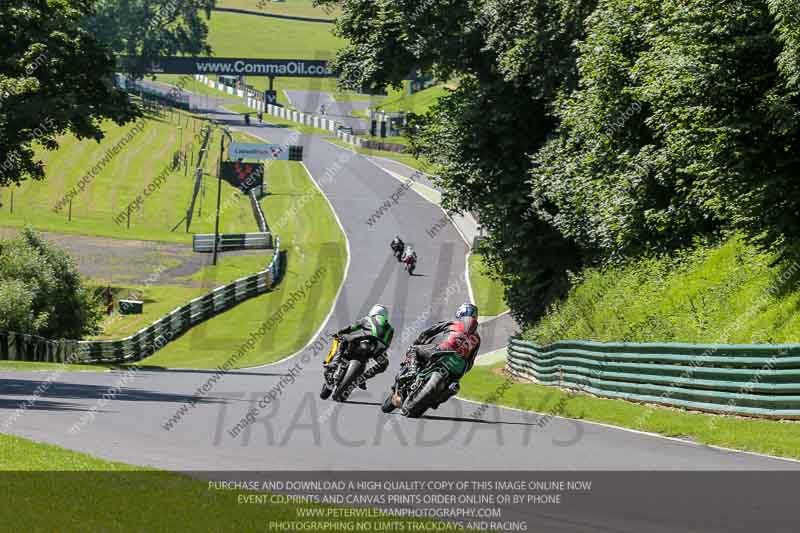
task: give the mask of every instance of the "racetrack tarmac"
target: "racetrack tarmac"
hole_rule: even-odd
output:
[[[409,189],[399,194],[400,183],[361,156],[312,136],[298,136],[285,129],[243,125],[241,129],[274,143],[293,139],[304,146],[305,165],[330,201],[349,239],[350,263],[342,291],[323,332],[332,332],[362,314],[375,302],[388,305],[397,334],[389,371],[369,382],[369,391],[356,390],[347,404],[319,400],[321,361],[328,349],[323,338],[289,360],[263,367],[231,372],[216,381],[198,401],[193,394],[213,377],[213,371],[175,370],[141,370],[125,381],[121,391],[105,403],[101,398],[126,377],[125,372],[93,373],[65,373],[56,377],[44,395],[18,417],[13,413],[48,377],[48,373],[0,373],[0,430],[86,452],[108,459],[174,470],[538,470],[798,470],[800,463],[714,448],[573,420],[545,417],[492,406],[483,409],[471,402],[451,400],[419,421],[406,419],[395,413],[387,415],[379,410],[406,347],[423,325],[449,318],[460,303],[468,299],[464,275],[467,246],[453,227],[446,227],[432,238],[425,232],[442,217],[442,211]],[[420,257],[419,274],[410,278],[391,257],[388,242],[396,233],[413,243]],[[372,218],[388,200],[388,206],[377,219]],[[167,423],[183,407],[185,415]],[[302,259],[289,254],[289,264]],[[254,423],[242,420],[249,414]]]

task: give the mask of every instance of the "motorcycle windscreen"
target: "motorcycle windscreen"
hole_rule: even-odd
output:
[[[325,360],[323,364],[329,364],[332,360],[336,353],[338,349],[339,343],[338,339],[334,338],[331,344],[331,347],[328,355]]]

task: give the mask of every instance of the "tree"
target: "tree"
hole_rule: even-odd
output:
[[[40,235],[27,228],[15,239],[0,241],[0,329],[43,336],[49,338],[63,338],[78,339],[98,332],[102,313],[93,296],[85,287],[73,261],[66,253],[43,240]]]
[[[38,144],[49,150],[57,149],[57,136],[69,132],[80,138],[102,139],[103,134],[99,126],[101,120],[110,119],[120,125],[135,119],[140,113],[123,92],[116,90],[111,83],[116,61],[92,34],[81,28],[81,22],[90,14],[91,2],[87,0],[39,1],[15,1],[4,3],[0,11],[0,34],[13,37],[0,41],[0,186],[18,183],[29,177],[41,180],[44,176],[44,164],[35,156],[34,145]]]
[[[784,46],[779,59],[779,66],[791,86],[795,89],[800,89],[800,3],[793,0],[768,0],[770,10],[776,21],[776,30],[779,38]]]
[[[207,42],[208,28],[205,19],[209,18],[217,0],[101,0],[94,3],[93,13],[85,19],[85,28],[115,53],[121,55],[137,56],[143,59],[141,63],[134,65],[132,74],[140,75],[153,58],[182,54],[193,55],[210,55],[211,49]]]
[[[750,0],[684,2],[680,0],[619,0],[605,3],[591,16],[587,38],[580,44],[580,87],[559,99],[558,115],[562,122],[558,134],[534,157],[533,183],[538,215],[600,259],[622,259],[652,250],[663,251],[689,246],[698,235],[712,236],[735,227],[766,246],[793,239],[800,224],[800,185],[797,180],[800,157],[794,148],[800,141],[800,98],[778,69],[778,60],[788,51],[775,36],[775,23],[765,2]]]

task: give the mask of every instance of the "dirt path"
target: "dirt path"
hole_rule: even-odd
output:
[[[204,267],[210,265],[212,260],[211,254],[193,253],[191,245],[148,241],[113,239],[109,238],[47,232],[41,232],[45,239],[55,244],[69,253],[77,263],[79,271],[93,283],[99,283],[115,285],[136,285],[146,283],[150,285],[168,285],[190,287],[204,287],[203,282],[183,279],[198,272]],[[15,236],[20,230],[12,228],[0,228],[0,239]],[[255,251],[229,252],[224,255],[266,255],[264,251]]]

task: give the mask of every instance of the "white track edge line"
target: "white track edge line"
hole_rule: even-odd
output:
[[[577,422],[589,424],[640,435],[677,442],[703,448],[711,448],[723,451],[752,455],[760,457],[795,463],[800,463],[798,459],[776,456],[757,452],[726,447],[718,445],[700,443],[677,437],[672,437],[656,433],[618,426],[606,423],[582,419],[571,418],[562,416],[510,407],[499,404],[480,402],[473,400],[456,396],[457,400],[477,405],[494,405],[499,409],[503,409],[528,414],[533,414]]]
[[[281,364],[298,356],[314,343],[327,325],[335,310],[348,277],[351,260],[351,251],[349,238],[343,226],[339,217],[330,200],[318,184],[303,161],[301,164],[314,184],[328,204],[344,236],[345,240],[347,256],[347,261],[345,267],[344,274],[336,295],[329,311],[319,328],[306,344],[298,351],[278,361],[273,362],[253,367],[246,367],[238,370],[253,370]]]

